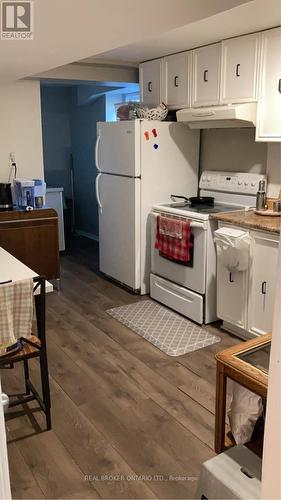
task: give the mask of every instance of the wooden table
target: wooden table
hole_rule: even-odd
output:
[[[234,346],[224,350],[216,354],[217,365],[216,388],[216,402],[215,425],[215,449],[216,453],[221,453],[226,449],[225,440],[226,397],[226,392],[227,378],[229,378],[245,387],[265,399],[267,395],[268,379],[268,373],[261,369],[240,358],[239,356],[255,352],[259,349],[265,348],[271,341],[271,333],[270,333]]]

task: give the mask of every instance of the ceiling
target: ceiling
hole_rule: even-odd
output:
[[[168,33],[183,26],[187,27],[217,14],[246,3],[245,0],[125,0],[119,1],[113,0],[34,0],[34,39],[26,41],[16,40],[0,40],[0,83],[32,76],[72,62],[102,54],[112,54],[115,61],[120,55],[118,47],[132,47],[121,51],[122,58],[127,62],[129,53],[132,61],[159,56],[157,51],[149,50],[152,37],[161,40],[161,33]]]
[[[100,55],[85,59],[82,62],[90,64],[107,61],[109,63],[126,61],[126,64],[136,65],[140,62],[201,46],[235,36],[262,30],[281,25],[281,0],[255,0],[222,12],[218,13],[207,18],[201,19],[169,31],[159,34],[155,34],[148,39],[121,47],[104,53]]]

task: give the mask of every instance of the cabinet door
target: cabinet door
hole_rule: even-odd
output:
[[[227,268],[218,261],[217,272],[217,316],[222,319],[240,328],[246,329],[247,319],[248,277],[248,272],[229,272]]]
[[[0,246],[10,253],[15,257],[34,271],[50,280],[55,279],[59,279],[60,275],[58,236],[58,221],[56,212],[52,210],[54,216],[44,218],[43,211],[41,218],[37,217],[26,219],[21,218],[3,222],[1,220],[0,229]]]
[[[140,64],[139,70],[140,74],[141,100],[144,104],[152,106],[158,106],[161,101],[161,65],[162,59],[158,59],[156,60],[147,62]]]
[[[185,52],[185,53],[168,56],[163,59],[163,100],[171,109],[178,109],[182,107],[190,107],[190,80],[189,69],[191,65],[191,52]]]
[[[222,80],[221,103],[227,103],[252,102],[257,101],[258,79],[259,60],[260,38],[260,34],[254,34],[223,41],[222,44]]]
[[[279,238],[266,233],[253,233],[252,256],[252,264],[250,276],[249,314],[249,319],[248,330],[257,335],[267,333],[272,331],[273,314],[275,302],[275,294],[278,258],[278,250]]]
[[[281,142],[281,54],[281,28],[277,28],[262,33],[261,84],[261,91],[258,106],[258,110],[256,134],[256,140],[265,141],[276,141]]]
[[[221,42],[210,46],[200,48],[193,51],[193,81],[192,102],[192,106],[202,106],[219,104],[219,92],[220,72]]]

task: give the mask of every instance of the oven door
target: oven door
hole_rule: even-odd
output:
[[[187,265],[173,261],[161,256],[159,252],[155,247],[157,224],[157,213],[151,212],[151,272],[198,293],[205,294],[206,259],[207,245],[207,221],[196,221],[191,219],[191,233],[193,236],[193,256],[192,263]]]

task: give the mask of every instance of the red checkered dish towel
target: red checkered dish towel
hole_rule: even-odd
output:
[[[192,244],[190,240],[191,233],[190,222],[189,220],[174,219],[160,215],[157,215],[157,229],[155,247],[165,257],[174,261],[189,262],[191,257],[190,254],[190,249],[192,248]]]

